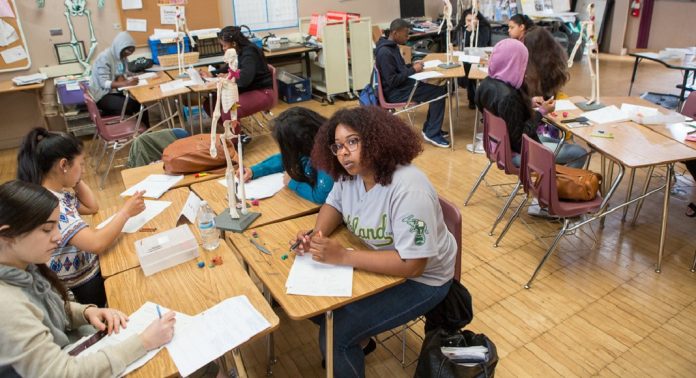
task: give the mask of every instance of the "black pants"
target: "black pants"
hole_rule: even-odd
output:
[[[99,271],[96,276],[87,282],[71,289],[75,297],[76,301],[82,304],[93,304],[99,307],[106,307],[106,297],[104,285],[104,280]]]
[[[444,117],[445,103],[446,97],[437,101],[430,103],[427,115],[426,121],[423,127],[423,132],[430,138],[440,135]],[[438,86],[420,82],[413,96],[413,101],[423,102],[447,94],[447,86]],[[384,94],[389,102],[406,102],[410,94],[414,84],[413,80],[409,79],[408,84]]]
[[[457,80],[460,87],[466,87],[467,91],[467,98],[470,103],[474,103],[475,95],[476,84],[477,80],[472,79],[468,79],[468,75],[472,64],[464,64],[464,68],[466,77],[462,77]]]
[[[97,103],[98,108],[100,109],[103,116],[108,116],[121,115],[124,103],[126,100],[126,96],[121,93],[109,93],[102,97]],[[140,109],[141,104],[135,100],[129,97],[126,107],[125,114],[128,116],[138,113]],[[147,111],[145,111],[142,117],[142,124],[149,128],[149,115]]]

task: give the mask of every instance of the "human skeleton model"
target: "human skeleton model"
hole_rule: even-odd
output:
[[[450,0],[443,0],[444,5],[443,12],[443,20],[438,30],[438,34],[442,32],[442,29],[445,24],[447,25],[446,41],[447,49],[447,62],[445,65],[441,65],[442,68],[451,68],[459,65],[453,65],[452,60],[452,48],[450,42],[450,34],[453,28],[452,19],[452,6]]]
[[[64,4],[66,9],[64,13],[68,24],[71,36],[70,44],[79,64],[83,66],[85,76],[89,76],[91,70],[91,66],[89,63],[97,47],[97,42],[91,17],[91,11],[86,8],[86,0],[65,0]],[[82,52],[79,48],[78,40],[74,29],[71,17],[81,17],[86,15],[90,34],[90,44],[89,51],[86,57],[82,56]],[[98,4],[100,8],[104,6],[104,0],[100,0]],[[43,8],[43,1],[41,1],[38,6]]]
[[[243,176],[244,171],[242,145],[240,136],[233,133],[231,129],[232,125],[237,122],[237,111],[239,98],[238,87],[236,81],[239,77],[238,63],[236,50],[232,48],[225,51],[224,60],[229,66],[229,72],[227,77],[220,79],[217,84],[217,98],[213,114],[211,128],[210,154],[213,158],[217,156],[216,141],[216,130],[218,121],[222,115],[221,111],[230,114],[230,120],[223,123],[224,129],[224,133],[220,135],[220,139],[225,155],[227,167],[225,176],[228,192],[229,209],[231,218],[236,219],[240,218],[240,213],[237,208],[236,184],[239,183],[239,195],[241,202],[241,214],[247,214],[245,193]],[[230,141],[236,136],[238,141],[239,179],[235,176],[233,164],[227,146]]]
[[[597,42],[597,38],[595,32],[595,7],[594,3],[590,3],[587,7],[588,19],[581,22],[580,35],[572,51],[568,60],[568,66],[570,69],[573,65],[575,55],[584,38],[585,42],[585,47],[588,52],[588,69],[589,67],[592,83],[592,87],[591,98],[587,101],[587,105],[598,104],[600,103],[599,69],[599,59]],[[595,61],[595,67],[593,70],[592,59]]]
[[[185,69],[184,58],[185,46],[184,37],[188,36],[191,46],[191,47],[195,47],[195,42],[191,35],[189,30],[187,26],[184,11],[184,7],[177,5],[176,8],[176,25],[175,30],[177,37],[176,36],[177,50],[177,60],[178,66],[179,76],[183,76]]]
[[[39,8],[44,8],[45,4],[45,0],[37,0],[37,4]],[[103,9],[105,1],[103,0],[98,0],[98,7]]]
[[[472,26],[472,33],[470,34],[469,47],[471,48],[478,47],[478,43],[479,27],[478,17],[479,9],[478,0],[472,0],[472,23],[476,23],[475,29]]]

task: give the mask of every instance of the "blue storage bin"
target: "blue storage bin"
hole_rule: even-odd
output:
[[[177,53],[177,47],[175,42],[171,42],[163,43],[159,40],[154,40],[148,39],[148,43],[152,54],[152,59],[155,64],[159,65],[159,61],[158,57],[161,55],[169,55]],[[184,53],[192,51],[189,39],[187,35],[184,39]]]
[[[277,77],[278,90],[280,99],[287,103],[295,103],[310,100],[312,95],[311,80],[291,74],[285,71],[280,71]]]
[[[78,88],[71,90],[67,87],[72,87],[76,84],[81,81],[88,86],[89,80],[67,80],[65,81],[56,82],[55,84],[57,96],[59,97],[60,102],[63,106],[80,105],[84,104],[83,94],[82,90]]]

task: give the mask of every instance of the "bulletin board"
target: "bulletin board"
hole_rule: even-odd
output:
[[[28,48],[17,9],[15,0],[0,0],[0,20],[2,20],[0,28],[0,45],[5,43],[5,46],[0,46],[0,72],[5,72],[22,70],[27,69],[31,66],[31,61]]]
[[[157,0],[142,0],[142,9],[128,9],[124,10],[122,4],[124,0],[118,0],[118,6],[122,28],[126,31],[127,19],[142,19],[147,21],[147,32],[129,31],[130,35],[134,38],[138,46],[146,46],[148,37],[154,33],[154,28],[174,30],[175,25],[160,23],[160,8],[157,4]],[[195,0],[189,1],[185,9],[185,14],[187,25],[190,30],[214,28],[221,27],[221,22],[219,14],[219,0]]]

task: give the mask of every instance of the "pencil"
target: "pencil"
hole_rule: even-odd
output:
[[[157,308],[158,317],[161,319],[162,317],[161,310],[159,305],[158,304],[156,308]]]
[[[143,232],[152,232],[157,231],[157,227],[143,227],[138,231]]]
[[[290,251],[293,251],[300,245],[301,241],[299,240],[298,240],[290,246]],[[310,236],[314,233],[314,229],[312,229],[304,234],[304,236]]]

